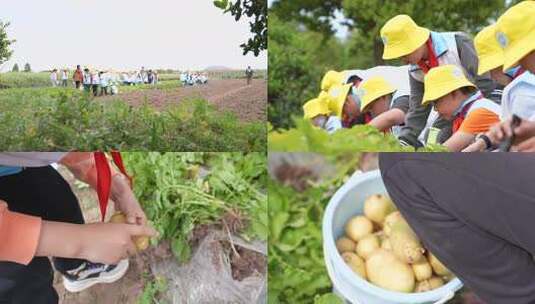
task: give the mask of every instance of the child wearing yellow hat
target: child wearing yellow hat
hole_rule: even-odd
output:
[[[514,79],[522,74],[525,71],[519,66],[511,68],[506,71],[503,70],[504,59],[503,50],[496,38],[496,32],[497,26],[494,24],[484,28],[475,36],[474,41],[475,48],[479,59],[478,68],[478,74],[480,75],[489,72],[492,79],[504,87],[511,83]]]
[[[389,20],[381,29],[380,33],[384,46],[383,59],[391,59],[400,58],[411,66],[409,70],[411,94],[410,99],[411,107],[407,116],[406,125],[401,132],[400,141],[411,145],[418,146],[417,138],[424,128],[431,109],[422,105],[422,99],[424,92],[424,77],[432,68],[444,65],[456,65],[471,79],[475,80],[475,85],[488,97],[495,88],[495,84],[490,78],[488,74],[481,75],[477,74],[478,59],[471,39],[467,34],[459,32],[433,32],[426,28],[418,26],[409,15],[398,15]],[[441,119],[436,121],[434,126],[443,130],[439,138],[440,143],[450,136],[448,131],[451,127],[451,123]]]
[[[364,123],[362,120],[363,116],[360,110],[359,98],[354,92],[352,84],[346,84],[342,85],[333,85],[325,96],[328,101],[329,108],[333,115],[334,115],[341,119],[343,128],[350,128],[355,125]]]
[[[444,144],[448,150],[453,152],[460,151],[469,146],[476,138],[480,134],[488,131],[491,126],[499,122],[500,108],[496,103],[483,97],[481,93],[474,84],[469,81],[464,75],[462,70],[458,66],[452,65],[444,65],[431,69],[426,75],[424,81],[424,93],[422,105],[426,106],[432,104],[441,117],[452,122],[452,136],[445,141]]]
[[[398,90],[389,83],[382,76],[375,76],[369,78],[362,82],[358,89],[358,94],[361,100],[361,112],[365,113],[369,112],[373,118],[368,124],[375,127],[381,131],[386,131],[390,130],[394,136],[399,135],[400,127],[404,124],[405,116],[409,109],[409,93]]]
[[[341,120],[338,117],[331,115],[331,111],[329,110],[328,103],[325,92],[322,92],[318,97],[308,101],[303,105],[304,119],[309,119],[314,126],[324,129],[330,134],[334,133],[337,130],[342,128]]]
[[[490,71],[491,77],[505,87],[503,91],[501,102],[502,112],[502,120],[509,118],[514,114],[522,118],[526,119],[535,114],[535,78],[531,72],[525,71],[520,65],[509,68],[505,71],[503,70],[504,60],[504,52],[497,39],[497,25],[495,24],[486,27],[476,35],[474,40],[479,59],[478,73],[481,74]]]
[[[511,110],[503,115],[504,121],[494,127],[486,134],[493,145],[497,144],[513,134],[511,123],[511,114],[516,114],[522,118],[520,125],[514,131],[518,146],[514,146],[512,150],[531,152],[535,152],[535,34],[535,1],[523,1],[507,10],[498,20],[496,26],[496,39],[503,50],[503,70],[507,70],[518,65],[527,70],[509,85],[510,90],[504,90],[503,103],[507,104]],[[514,111],[520,106],[525,111]]]

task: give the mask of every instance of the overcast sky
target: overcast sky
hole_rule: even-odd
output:
[[[0,20],[12,22],[8,32],[9,37],[18,40],[13,47],[14,53],[11,60],[1,66],[2,71],[10,70],[15,62],[21,67],[28,61],[34,70],[44,70],[54,68],[71,67],[78,64],[101,68],[136,69],[142,66],[149,68],[199,69],[215,65],[241,69],[249,65],[255,68],[267,68],[267,51],[256,57],[251,53],[242,57],[242,49],[238,46],[251,36],[246,20],[235,22],[233,17],[214,7],[212,0],[2,0],[2,7],[0,11]]]

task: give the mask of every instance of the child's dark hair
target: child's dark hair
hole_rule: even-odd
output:
[[[361,78],[356,75],[354,75],[350,77],[349,78],[346,83],[346,84],[350,84],[356,81],[362,81],[362,78]]]
[[[467,86],[463,87],[459,88],[459,89],[463,94],[467,95],[471,95],[477,91],[477,88],[472,86]]]

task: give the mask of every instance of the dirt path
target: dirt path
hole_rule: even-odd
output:
[[[119,98],[135,106],[140,105],[146,100],[152,105],[159,109],[164,109],[167,105],[177,104],[186,99],[199,97],[207,100],[214,104],[217,109],[222,111],[226,110],[231,111],[236,114],[239,119],[243,121],[266,121],[267,93],[267,82],[264,80],[254,80],[251,85],[247,86],[244,79],[229,79],[227,80],[212,80],[207,85],[203,85],[173,89],[154,89],[140,90],[126,93],[113,97],[104,97],[100,99],[104,101]]]

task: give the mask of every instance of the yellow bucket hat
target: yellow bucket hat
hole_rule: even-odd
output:
[[[496,39],[496,30],[497,26],[495,24],[486,27],[477,34],[474,39],[474,43],[477,54],[479,59],[478,74],[480,75],[500,66],[502,66],[504,62],[503,55],[503,51],[500,45]]]
[[[319,98],[314,98],[314,99],[307,101],[303,106],[304,115],[304,119],[311,119],[319,115],[327,115],[330,113],[327,102],[325,102],[324,98],[323,100]]]
[[[458,66],[452,65],[444,65],[432,69],[425,75],[424,82],[424,94],[422,102],[422,105],[426,105],[448,94],[457,89],[468,86],[476,87],[464,75],[462,71]]]
[[[504,51],[504,61],[503,70],[505,71],[518,64],[519,61],[529,53],[535,49],[535,1],[524,1],[507,10],[498,20],[497,23],[496,38],[500,45]]]
[[[426,28],[417,25],[409,15],[397,15],[389,20],[380,30],[380,35],[384,45],[383,59],[393,59],[402,57],[413,52],[425,43],[428,39],[430,35],[430,30]]]
[[[335,85],[339,85],[343,84],[344,77],[343,73],[332,70],[331,70],[326,73],[322,79],[321,84],[321,90],[327,92],[331,87]]]
[[[343,108],[348,94],[352,86],[351,84],[346,84],[344,85],[334,85],[329,89],[327,98],[328,100],[328,104],[330,111],[340,118],[342,117]]]
[[[379,76],[375,76],[368,79],[362,82],[358,88],[357,92],[361,100],[361,111],[363,111],[371,104],[377,99],[385,95],[390,94],[397,90],[387,82],[384,78]]]

